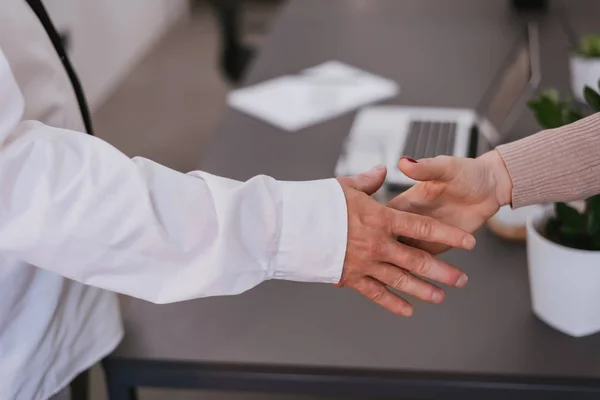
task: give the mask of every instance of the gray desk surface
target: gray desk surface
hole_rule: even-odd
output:
[[[483,230],[478,235],[478,247],[471,252],[452,251],[443,257],[461,267],[470,275],[469,285],[462,291],[450,289],[443,305],[416,304],[416,313],[410,320],[396,317],[349,290],[333,288],[327,285],[268,282],[240,296],[204,299],[162,306],[127,299],[124,310],[127,334],[115,356],[140,359],[175,360],[245,364],[331,367],[525,376],[600,377],[600,335],[575,340],[550,329],[532,315],[529,300],[525,250],[522,245],[506,243]],[[474,107],[515,37],[520,22],[508,12],[507,1],[460,0],[456,1],[416,0],[295,0],[286,7],[250,74],[248,84],[286,73],[292,73],[332,58],[396,79],[403,88],[395,103]],[[353,121],[352,113],[295,134],[288,134],[231,110],[227,114],[203,168],[211,172],[242,180],[261,173],[292,180],[330,177],[343,140]],[[556,10],[541,21],[544,84],[567,90],[567,42],[558,25]],[[569,1],[573,17],[581,31],[593,30],[600,8],[591,1]],[[525,111],[514,135],[528,134],[537,128]]]

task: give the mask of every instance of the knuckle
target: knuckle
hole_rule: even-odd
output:
[[[410,278],[408,274],[404,272],[400,272],[394,279],[392,283],[392,287],[399,289],[405,288],[408,285]]]
[[[444,166],[443,171],[441,174],[440,178],[443,179],[447,178],[449,174],[451,174],[453,169],[454,169],[458,166],[457,161],[455,157],[447,156],[448,155],[444,155],[440,156],[434,157],[439,166]]]
[[[420,239],[425,239],[429,238],[432,234],[434,229],[432,221],[428,219],[423,219],[417,226],[417,232],[416,232]]]
[[[408,223],[409,225],[407,218],[404,217],[404,215],[398,215],[393,221],[393,231],[396,232],[406,232],[408,229]]]
[[[447,169],[456,166],[456,158],[451,156],[444,155],[440,155],[440,156],[435,157],[436,162],[441,166],[443,165]]]
[[[376,303],[380,303],[383,298],[385,291],[384,287],[380,287],[375,289],[370,290],[367,294],[367,297],[372,301]]]
[[[379,212],[379,223],[381,227],[382,228],[386,231],[390,231],[391,229],[391,224],[392,216],[388,213],[386,209],[384,209]]]
[[[423,253],[419,253],[414,259],[414,272],[420,275],[424,276],[429,274],[432,268],[431,257]]]

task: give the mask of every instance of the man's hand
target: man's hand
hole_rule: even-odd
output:
[[[370,197],[383,183],[386,173],[385,167],[378,167],[367,173],[349,178],[337,178],[345,194],[348,211],[348,242],[341,280],[338,286],[349,286],[396,314],[404,316],[412,315],[412,305],[386,288],[388,286],[430,302],[439,303],[444,299],[444,290],[419,277],[428,278],[451,286],[462,287],[468,282],[466,275],[453,266],[435,258],[425,251],[410,247],[397,241],[397,236],[408,237],[417,240],[438,243],[448,246],[470,249],[476,244],[473,236],[460,229],[444,224],[430,217],[422,216],[392,209],[381,205]]]
[[[434,158],[415,161],[405,158],[400,160],[399,167],[405,175],[420,182],[391,201],[388,205],[395,209],[425,215],[472,233],[479,228],[504,205],[510,204],[512,192],[512,182],[500,154],[494,150],[476,159],[441,156]],[[449,246],[423,241],[415,241],[409,238],[401,238],[403,242],[416,246],[434,254],[446,250]]]

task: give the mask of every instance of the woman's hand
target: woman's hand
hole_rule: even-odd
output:
[[[444,156],[416,161],[406,158],[400,160],[399,167],[405,175],[420,182],[392,200],[388,205],[395,209],[432,217],[440,221],[472,233],[480,227],[503,206],[511,202],[512,184],[509,174],[499,153],[494,150],[476,159],[461,158]],[[435,254],[448,249],[448,246],[405,238],[401,238],[401,241],[423,249]]]

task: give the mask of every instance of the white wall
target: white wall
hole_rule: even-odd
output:
[[[96,109],[117,86],[134,65],[165,32],[172,24],[188,13],[188,0],[43,0],[58,30],[69,29],[71,38],[69,55],[84,87],[91,110]]]

